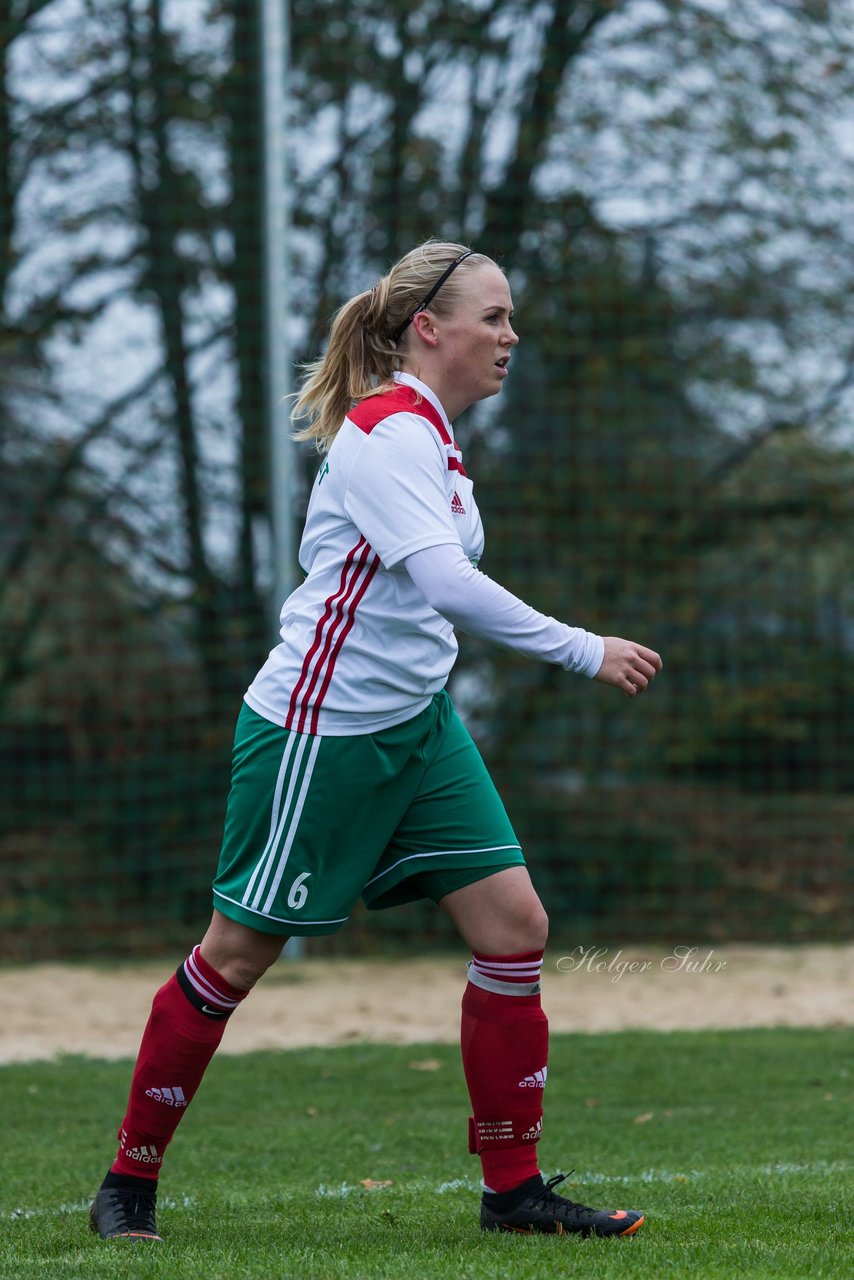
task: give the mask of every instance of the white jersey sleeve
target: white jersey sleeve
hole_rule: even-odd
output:
[[[462,545],[447,498],[446,485],[447,458],[441,442],[427,421],[411,412],[397,412],[381,421],[364,440],[353,461],[346,479],[344,509],[348,517],[378,555],[384,569],[391,570],[416,551],[443,544]]]
[[[573,628],[535,610],[472,566],[461,550],[447,545],[414,552],[406,558],[405,568],[432,608],[462,630],[513,649],[527,656],[559,664],[566,669],[593,677],[600,669],[604,656],[604,638],[580,628]]]

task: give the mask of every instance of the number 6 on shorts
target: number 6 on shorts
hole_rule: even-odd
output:
[[[289,908],[298,910],[303,907],[307,899],[308,891],[304,883],[310,875],[310,872],[303,872],[294,880],[289,891],[287,899],[287,904]]]

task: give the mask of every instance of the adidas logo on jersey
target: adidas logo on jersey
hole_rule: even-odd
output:
[[[532,1075],[527,1076],[518,1083],[518,1088],[544,1088],[547,1077],[547,1067],[537,1071]]]
[[[456,515],[465,515],[466,511],[457,491],[454,491],[451,506],[452,513]]]
[[[146,1090],[146,1095],[156,1101],[178,1108],[182,1108],[187,1106],[188,1102],[180,1085],[172,1087],[152,1088]]]
[[[541,1119],[536,1122],[536,1124],[522,1134],[522,1141],[536,1141],[541,1137],[542,1129],[542,1121]]]

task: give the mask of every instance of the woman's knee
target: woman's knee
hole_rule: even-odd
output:
[[[534,897],[531,901],[512,905],[504,914],[498,913],[487,929],[492,948],[503,952],[519,954],[544,950],[548,936],[548,916],[538,899]]]
[[[531,907],[527,924],[531,940],[531,950],[544,950],[548,939],[549,925],[548,915],[539,900]]]
[[[548,917],[532,885],[526,868],[520,866],[505,869],[453,892],[441,900],[439,905],[451,918],[463,937],[474,950],[487,954],[507,954],[534,951],[544,948],[548,933]]]
[[[200,945],[202,956],[229,984],[239,990],[248,991],[278,958],[287,939],[281,936],[262,933],[232,920],[215,910],[211,923]]]

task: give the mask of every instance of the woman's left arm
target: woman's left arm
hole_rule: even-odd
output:
[[[526,656],[552,662],[615,687],[631,697],[645,689],[662,666],[660,655],[644,646],[618,637],[602,637],[578,627],[571,627],[537,611],[475,568],[468,560],[460,544],[441,544],[417,551],[404,559],[405,568],[432,608],[462,630],[520,652]]]
[[[527,656],[552,662],[592,677],[599,671],[605,652],[603,638],[580,628],[573,628],[537,611],[474,567],[459,544],[443,544],[418,551],[404,559],[405,568],[432,608],[462,630],[513,649]]]

